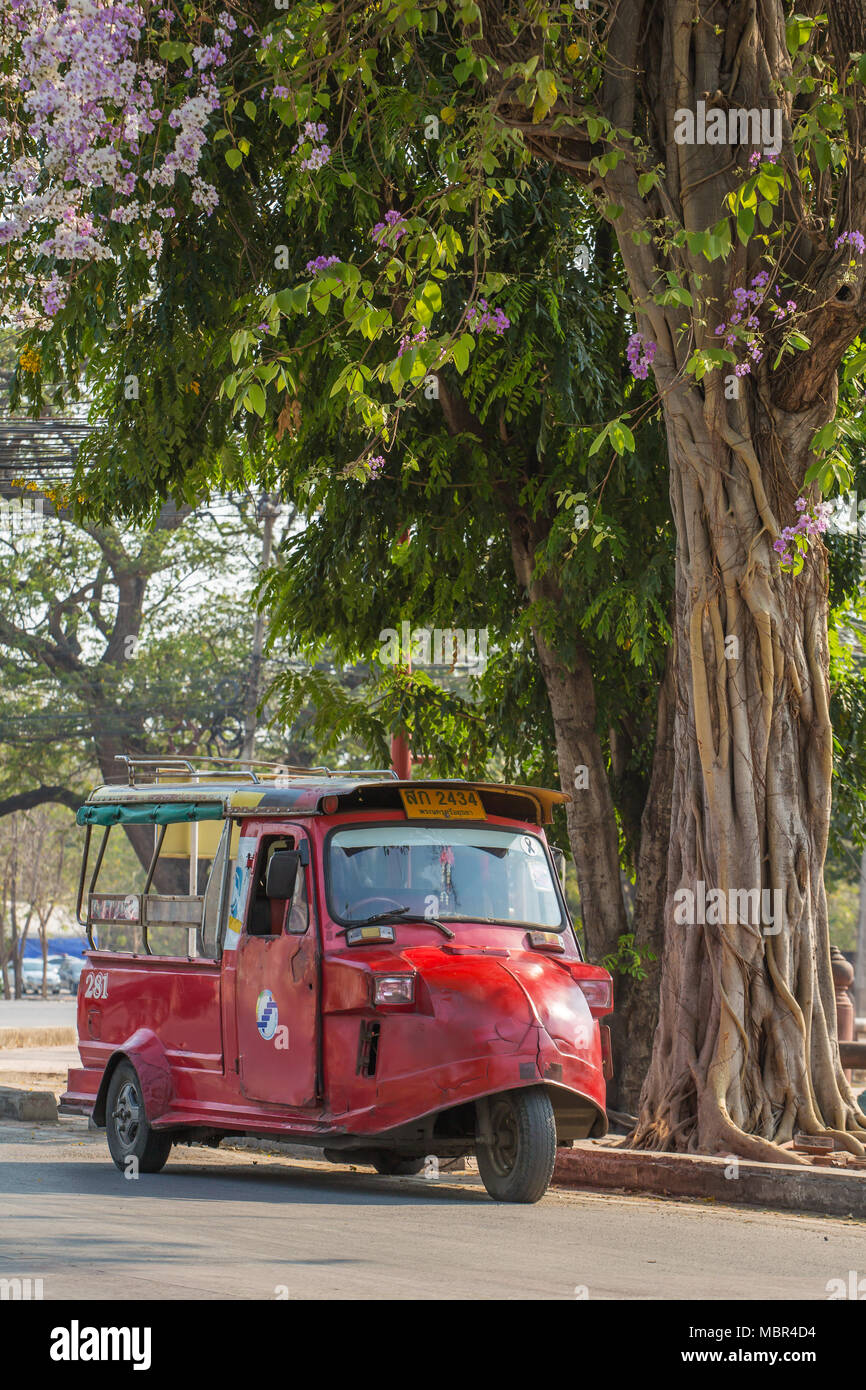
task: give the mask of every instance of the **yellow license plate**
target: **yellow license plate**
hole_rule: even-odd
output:
[[[459,788],[423,788],[399,790],[407,817],[411,819],[434,819],[441,820],[486,819],[486,814],[479,795],[471,789]]]

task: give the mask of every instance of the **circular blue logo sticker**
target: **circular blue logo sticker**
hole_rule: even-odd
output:
[[[258,996],[256,1006],[256,1022],[258,1030],[263,1039],[270,1040],[275,1034],[278,1024],[278,1008],[270,990],[264,989]]]

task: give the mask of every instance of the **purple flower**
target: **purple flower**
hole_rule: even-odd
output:
[[[401,339],[398,351],[398,357],[402,356],[409,348],[413,347],[427,340],[427,329],[422,325],[416,334],[411,338],[405,334]]]
[[[844,244],[849,244],[855,249],[857,253],[862,255],[866,250],[866,241],[862,232],[858,231],[850,231],[840,235],[836,240],[834,244],[834,249],[838,249]]]
[[[632,375],[637,379],[646,379],[657,350],[657,344],[651,340],[644,340],[643,335],[636,331],[629,338],[626,355]]]
[[[335,255],[327,257],[321,254],[320,256],[307,262],[305,267],[308,274],[314,274],[319,271],[326,269],[333,265],[340,263],[340,258]]]
[[[368,460],[366,465],[368,478],[375,479],[381,475],[385,467],[385,460],[383,456],[373,456]]]
[[[385,244],[394,245],[399,241],[400,237],[408,232],[408,226],[401,212],[394,210],[389,210],[384,217],[384,221],[376,224],[373,228],[371,234],[372,239],[381,245]]]
[[[479,334],[489,328],[497,336],[502,336],[507,329],[511,326],[511,322],[501,308],[491,309],[485,298],[479,298],[477,304],[470,306],[466,315],[469,326],[472,331]]]

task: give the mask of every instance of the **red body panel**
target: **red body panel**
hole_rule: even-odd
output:
[[[598,1017],[608,1009],[591,1010],[576,980],[582,976],[609,979],[605,971],[582,962],[570,929],[563,933],[561,955],[530,948],[525,928],[455,922],[453,942],[428,923],[396,923],[396,942],[350,947],[326,912],[323,838],[337,824],[359,822],[357,813],[292,822],[247,820],[242,833],[308,835],[312,851],[308,882],[313,909],[307,934],[268,938],[242,937],[239,947],[223,952],[222,962],[90,952],[79,995],[78,1024],[82,1069],[71,1070],[63,1108],[94,1114],[99,1123],[111,1059],[129,1055],[140,1075],[148,1119],[158,1128],[191,1128],[272,1133],[319,1142],[331,1135],[375,1136],[497,1091],[544,1082],[585,1101],[604,1127],[605,1088]],[[414,1003],[373,1007],[373,974],[415,974]],[[367,1076],[359,1066],[363,1025],[378,1024],[375,1073]],[[404,819],[399,811],[377,815],[377,820]],[[89,981],[91,971],[105,976],[104,983]],[[491,824],[516,825],[490,817]]]

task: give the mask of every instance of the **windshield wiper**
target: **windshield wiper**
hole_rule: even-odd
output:
[[[449,939],[453,939],[455,935],[453,931],[438,919],[419,913],[414,913],[408,908],[400,908],[377,914],[350,924],[339,929],[341,933],[345,933],[355,928],[382,923],[387,923],[392,921],[430,925],[438,929]]]

